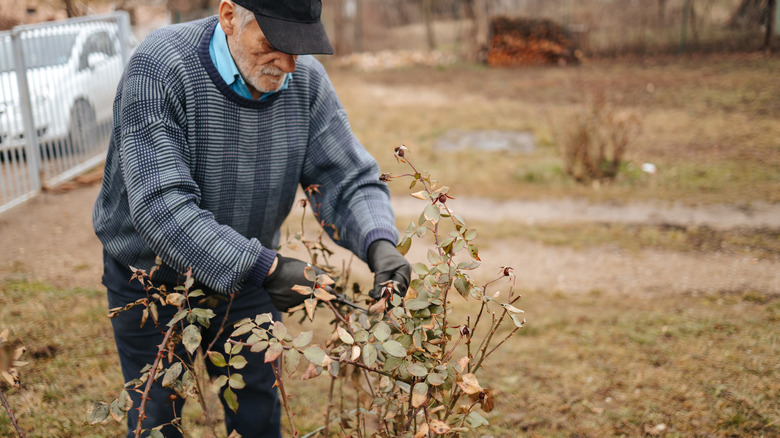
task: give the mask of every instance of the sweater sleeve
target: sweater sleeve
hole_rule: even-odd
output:
[[[184,272],[191,267],[195,278],[207,286],[221,293],[234,293],[247,281],[262,283],[276,255],[274,250],[264,247],[256,238],[248,239],[228,226],[219,224],[211,212],[200,208],[200,189],[191,176],[183,109],[184,84],[176,78],[171,59],[161,62],[159,58],[137,53],[128,66],[121,94],[119,155],[133,225],[145,243],[168,265],[178,272]]]
[[[316,206],[325,230],[338,244],[350,250],[363,260],[366,260],[368,248],[372,242],[382,239],[397,243],[398,237],[387,184],[379,180],[380,170],[376,161],[359,142],[352,132],[345,112],[322,66],[315,62],[313,66],[315,96],[313,101],[309,143],[301,181],[302,188],[315,184],[319,191],[314,194],[307,193],[312,204]]]

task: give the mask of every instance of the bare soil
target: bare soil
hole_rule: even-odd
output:
[[[578,293],[596,291],[622,293],[759,293],[767,295],[780,295],[780,261],[775,258],[759,259],[744,255],[719,252],[678,252],[653,250],[627,251],[608,245],[580,249],[546,245],[521,239],[481,241],[480,253],[485,262],[496,261],[496,273],[500,265],[509,265],[515,268],[524,289]],[[0,278],[18,277],[46,283],[58,288],[101,288],[101,245],[92,231],[91,209],[100,187],[98,169],[93,174],[46,192],[0,216]],[[780,226],[780,211],[778,205],[759,205],[748,209],[723,205],[718,206],[657,208],[647,204],[586,204],[578,201],[520,202],[499,203],[483,200],[459,199],[457,205],[468,210],[459,212],[464,218],[488,222],[517,223],[518,227],[537,221],[605,221],[647,223],[703,224],[723,228],[738,226]],[[404,198],[394,199],[397,216],[416,217],[420,210]],[[423,250],[413,247],[408,258],[421,261],[425,256]]]

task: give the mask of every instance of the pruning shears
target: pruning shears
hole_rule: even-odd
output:
[[[333,301],[363,312],[367,314],[369,310],[357,304],[348,299],[344,293],[339,293],[334,290],[330,286],[326,286],[324,289],[329,293],[337,297]]]

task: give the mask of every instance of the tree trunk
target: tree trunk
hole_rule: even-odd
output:
[[[432,6],[433,0],[423,0],[421,6],[424,19],[425,23],[426,34],[428,46],[429,50],[436,50],[436,45],[433,26],[433,15]]]
[[[488,45],[488,36],[489,18],[487,12],[487,0],[469,0],[466,4],[468,14],[472,19],[472,25],[469,37],[470,42],[467,57],[471,62],[485,62]]]
[[[764,47],[765,50],[770,51],[772,50],[772,40],[774,36],[774,28],[776,17],[777,0],[769,0],[767,19],[766,32]]]

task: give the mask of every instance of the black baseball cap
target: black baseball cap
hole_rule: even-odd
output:
[[[253,12],[261,30],[270,44],[280,51],[292,55],[315,54],[333,54],[334,52],[320,19],[322,6],[321,0],[232,0],[237,4]]]

